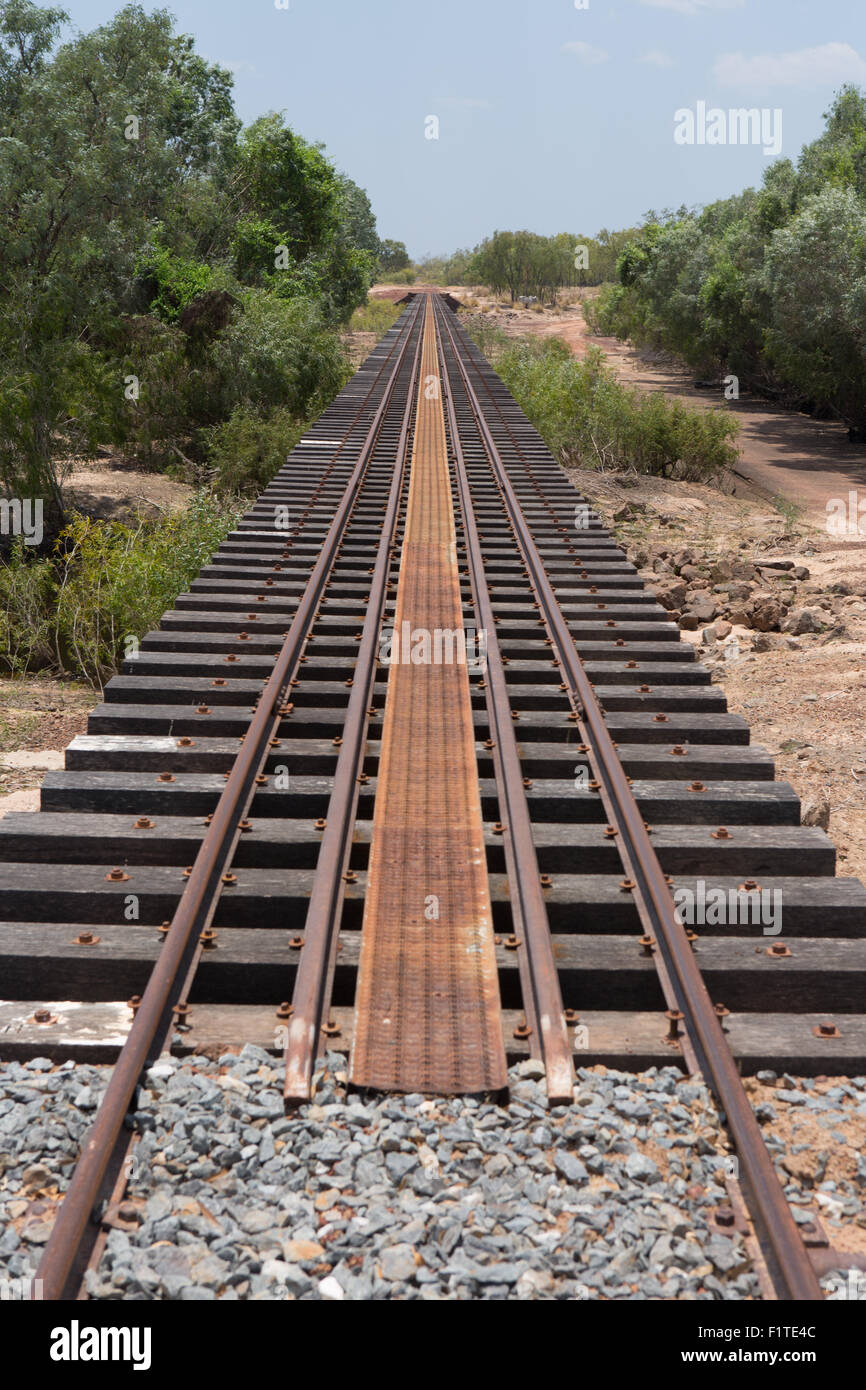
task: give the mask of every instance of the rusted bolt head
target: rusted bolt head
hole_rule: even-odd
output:
[[[620,891],[627,892],[632,892],[636,886],[635,881],[630,879],[624,879],[620,881],[619,886]]]
[[[86,946],[94,945],[99,943],[100,938],[89,930],[83,930],[75,939],[75,944]]]
[[[343,875],[344,882],[353,883],[357,882],[357,876],[356,872],[352,870],[348,870]]]
[[[229,872],[221,875],[221,881],[224,885],[233,886],[237,884],[237,876],[233,873]]]
[[[548,874],[540,874],[540,881],[542,888],[548,888],[552,886],[552,877]]]
[[[727,840],[733,838],[726,827],[720,827],[715,831],[711,833],[711,837],[718,840]]]
[[[511,950],[516,950],[522,944],[519,938],[514,935],[510,935],[505,940],[505,948]]]
[[[190,1012],[189,1004],[184,1001],[176,1003],[173,1010],[179,1023],[184,1023],[186,1022]]]
[[[182,871],[182,876],[186,878],[190,877],[193,871],[193,866],[188,866]]]
[[[302,949],[305,943],[305,937],[297,935],[292,938],[291,939],[289,944],[292,949]]]
[[[317,818],[314,823],[314,828],[319,831],[323,831],[326,827],[327,821],[323,818]]]
[[[217,931],[212,928],[204,928],[200,935],[200,940],[201,944],[204,949],[214,949],[216,945]]]
[[[39,1007],[34,1012],[33,1018],[36,1023],[43,1024],[51,1023],[53,1017],[50,1010],[45,1007]]]
[[[651,693],[652,687],[646,684],[644,684],[637,687],[638,693]]]
[[[133,995],[127,1002],[127,1006],[134,1015],[136,1013],[141,1003],[141,995]]]
[[[700,780],[696,780],[689,784],[688,790],[691,792],[702,792],[706,791],[706,786]]]
[[[822,1022],[813,1029],[814,1034],[817,1038],[827,1040],[837,1038],[841,1036],[840,1032],[835,1024],[831,1022]]]
[[[197,713],[202,715],[206,715],[211,713],[211,709],[206,705],[200,705],[197,709]]]
[[[668,716],[663,713],[659,713],[654,716],[654,722],[660,722],[658,723],[668,722]]]
[[[714,1013],[721,1019],[730,1015],[730,1010],[723,1004],[717,1003],[713,1005]]]
[[[495,822],[492,827],[492,833],[499,835],[503,834],[506,828],[504,824],[500,822]]]
[[[163,939],[169,932],[171,924],[169,920],[165,920],[159,925],[158,930]]]
[[[248,832],[252,831],[252,824],[250,820],[245,818],[238,823],[238,829],[242,832]]]
[[[525,1020],[516,1026],[513,1031],[513,1036],[517,1039],[527,1039],[531,1036],[532,1030],[526,1023]]]
[[[122,868],[117,867],[110,870],[105,876],[105,881],[116,882],[128,881],[130,877]]]
[[[577,1011],[571,1008],[567,1008],[564,1012],[564,1018],[567,1025],[571,1026],[577,1024],[579,1021],[579,1015]]]
[[[293,1011],[293,1005],[288,1001],[281,1002],[276,1011],[276,1017],[280,1019],[288,1019],[291,1015]]]
[[[488,739],[484,741],[484,748],[488,750],[492,750],[495,746],[494,740],[488,738]]]
[[[675,1009],[665,1011],[665,1017],[667,1018],[669,1025],[668,1033],[666,1037],[666,1041],[671,1042],[676,1042],[679,1038],[679,1025],[683,1018],[683,1015],[681,1011]]]
[[[192,746],[194,745],[194,740],[189,737],[183,737],[177,740],[177,746],[183,747]]]
[[[604,829],[604,834],[606,838],[613,838],[618,834],[616,827],[610,825],[606,825]]]
[[[341,1032],[341,1026],[333,1019],[329,1019],[327,1023],[323,1025],[321,1030],[324,1035],[329,1037],[338,1036]]]
[[[681,745],[675,745],[671,750],[671,754],[681,756],[687,755],[687,749]]]
[[[154,827],[154,822],[145,816],[143,816],[138,818],[134,824],[134,829],[148,829]]]
[[[224,678],[214,678],[211,683],[212,687],[221,687],[226,685],[226,682]]]
[[[760,885],[753,879],[746,879],[742,884],[738,885],[738,892],[749,892],[760,891]]]
[[[767,948],[766,954],[771,957],[776,958],[788,957],[792,954],[787,945],[781,942],[776,942]]]

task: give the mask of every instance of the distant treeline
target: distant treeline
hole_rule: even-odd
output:
[[[695,211],[648,217],[617,260],[618,282],[586,307],[595,329],[671,350],[684,357],[700,375],[717,379],[733,374],[742,388],[750,388],[823,418],[837,418],[848,424],[852,439],[866,441],[866,99],[860,90],[848,85],[834,98],[822,136],[803,148],[796,163],[782,158],[768,166],[761,186]]]
[[[473,249],[461,249],[446,257],[430,257],[413,264],[402,242],[387,242],[388,254],[380,261],[382,273],[400,281],[440,284],[485,284],[497,294],[509,294],[512,302],[522,296],[533,296],[541,302],[554,302],[559,291],[567,287],[598,285],[614,279],[619,255],[637,230],[614,232],[603,229],[594,237],[563,233],[547,237],[528,231],[496,231]]]

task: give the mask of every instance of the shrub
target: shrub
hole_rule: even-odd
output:
[[[401,308],[389,299],[370,299],[366,303],[355,310],[348,324],[349,331],[373,332],[381,336],[394,324],[402,312]]]
[[[590,348],[584,361],[574,359],[565,343],[557,339],[496,340],[492,359],[499,374],[533,424],[562,463],[574,466],[624,469],[693,481],[711,481],[736,461],[737,451],[733,444],[739,424],[723,410],[695,410],[658,393],[647,394],[619,383],[598,349]]]
[[[278,409],[263,417],[247,407],[238,407],[226,421],[205,431],[207,456],[214,471],[213,485],[221,492],[261,491],[272,479],[304,432],[306,425],[285,409]]]
[[[240,516],[240,508],[203,491],[195,495],[188,509],[153,523],[143,521],[131,526],[116,522],[97,522],[77,514],[57,539],[55,560],[26,556],[20,542],[0,569],[0,646],[4,668],[14,674],[48,667],[83,678],[99,689],[122,661],[191,580]]]

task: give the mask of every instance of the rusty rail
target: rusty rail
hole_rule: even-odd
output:
[[[661,948],[702,1071],[724,1110],[740,1161],[740,1171],[770,1271],[780,1297],[792,1300],[820,1300],[821,1288],[777,1176],[722,1029],[674,905],[669,886],[558,601],[470,379],[454,329],[440,306],[437,311],[440,324],[451,342],[463,384],[495,476],[501,489],[518,543],[562,663],[563,675],[581,716],[580,730],[627,870],[633,876],[635,900]]]
[[[324,1016],[330,1004],[336,948],[357,805],[359,783],[376,673],[379,629],[386,600],[389,570],[405,477],[411,419],[420,368],[422,341],[419,334],[398,442],[394,469],[374,569],[343,733],[304,931],[305,946],[296,976],[285,1060],[284,1096],[288,1102],[299,1103],[309,1097],[315,1060]]]

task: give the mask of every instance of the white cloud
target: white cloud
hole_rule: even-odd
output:
[[[728,86],[780,86],[799,87],[827,85],[849,81],[866,82],[866,63],[849,44],[832,42],[817,47],[777,54],[765,54],[747,58],[742,52],[723,54],[714,65],[714,75],[721,84]]]
[[[650,50],[640,57],[639,62],[660,68],[669,68],[675,65],[674,60],[670,55],[660,50]]]
[[[563,44],[563,51],[571,52],[584,64],[589,66],[601,64],[608,60],[609,54],[604,50],[582,41],[574,41]]]
[[[709,11],[727,10],[744,7],[745,0],[639,0],[642,4],[658,8],[662,8],[684,14],[694,14]]]

